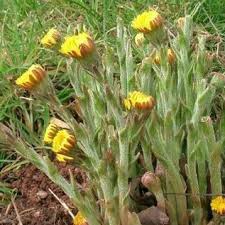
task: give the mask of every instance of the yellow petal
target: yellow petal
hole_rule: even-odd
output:
[[[56,135],[53,140],[52,150],[56,153],[61,154],[66,153],[73,149],[75,145],[76,141],[74,136],[70,134],[68,130],[64,129],[61,129],[63,130],[58,131]]]
[[[47,33],[41,40],[41,44],[45,46],[50,48],[54,46],[60,39],[60,34],[55,28],[51,28]]]

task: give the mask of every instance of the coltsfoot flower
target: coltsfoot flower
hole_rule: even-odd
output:
[[[137,47],[141,47],[143,44],[145,40],[144,34],[142,33],[138,33],[135,37],[135,43]]]
[[[45,46],[46,47],[50,48],[56,45],[57,43],[60,39],[60,35],[59,31],[54,28],[51,28],[47,33],[41,40],[41,44]]]
[[[54,138],[59,130],[59,128],[56,124],[52,123],[50,123],[46,129],[44,136],[44,143],[48,144],[52,144]]]
[[[58,131],[53,140],[52,149],[56,154],[63,154],[67,155],[74,147],[76,143],[76,139],[75,138],[68,130],[64,129],[63,129],[59,131]]]
[[[68,37],[65,38],[65,41],[61,46],[60,52],[65,55],[68,56],[78,59],[80,59],[84,58],[89,55],[93,52],[95,48],[93,38],[92,40],[91,36],[87,33],[84,32],[77,35],[75,35]]]
[[[221,196],[219,196],[217,197],[212,200],[210,205],[211,205],[212,212],[213,211],[217,213],[217,214],[224,215],[225,213],[225,198]]]
[[[37,64],[36,64],[34,65],[33,65],[25,72],[18,78],[17,79],[15,82],[18,86],[26,90],[30,90],[38,86],[41,82],[45,76],[46,75],[46,71],[43,69],[41,65]]]
[[[170,47],[167,51],[167,57],[168,63],[172,65],[175,61],[176,60],[176,56],[174,52]],[[161,65],[161,58],[160,53],[157,52],[155,55],[154,59],[154,63],[159,65],[160,63]]]
[[[88,225],[88,223],[79,210],[78,212],[74,218],[73,219],[73,224],[76,225]]]
[[[155,99],[152,96],[146,95],[144,93],[137,91],[133,91],[135,92],[131,92],[128,94],[128,98],[124,99],[124,104],[125,108],[129,110],[133,108],[139,109],[142,110],[146,110],[144,109],[150,110],[154,107],[155,103]]]
[[[157,29],[162,27],[163,21],[163,19],[159,13],[154,10],[148,10],[150,11],[146,11],[137,16],[132,22],[131,26],[135,29],[139,30],[138,31],[146,34],[151,32]]]

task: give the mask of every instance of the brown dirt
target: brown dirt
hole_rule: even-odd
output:
[[[50,179],[32,165],[28,165],[14,173],[7,174],[0,178],[1,179],[11,184],[11,188],[15,188],[17,191],[17,195],[15,200],[15,204],[18,210],[23,225],[72,225],[72,218],[68,213],[49,191],[49,188],[61,199],[67,204],[74,214],[76,211],[75,207],[71,203],[69,199],[62,191],[62,190],[49,180]],[[15,209],[11,203],[9,206],[2,208],[0,206],[0,225],[13,225],[19,224],[16,214]],[[72,171],[79,183],[83,182],[83,175],[79,169],[77,169],[70,165],[62,165],[58,166],[61,173],[66,179],[69,175],[69,169]]]

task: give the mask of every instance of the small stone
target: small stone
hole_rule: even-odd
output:
[[[36,218],[40,217],[41,212],[39,211],[37,211],[32,215]]]
[[[38,191],[36,195],[42,199],[45,199],[48,195],[49,194],[45,191],[42,190]]]
[[[138,213],[138,216],[140,221],[142,225],[168,225],[169,223],[169,217],[157,207],[153,206],[151,207],[146,209]]]

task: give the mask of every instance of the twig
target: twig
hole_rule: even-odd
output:
[[[19,223],[19,225],[23,225],[22,220],[21,222],[21,218],[18,212],[18,210],[15,203],[14,199],[12,198],[11,200],[16,213],[17,219]]]
[[[35,208],[29,208],[31,209],[27,209],[20,212],[21,216],[22,215],[35,210]]]
[[[10,203],[7,207],[5,214],[5,216],[8,215],[9,211],[11,208],[12,204]]]
[[[71,217],[74,218],[74,214],[72,212],[63,200],[61,199],[49,188],[50,189],[48,189],[51,193],[59,202],[68,212]]]

